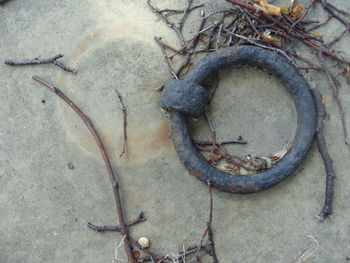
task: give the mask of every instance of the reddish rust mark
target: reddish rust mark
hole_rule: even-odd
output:
[[[125,161],[129,163],[142,162],[152,159],[157,158],[158,155],[165,151],[173,151],[173,145],[169,136],[168,119],[163,119],[165,120],[160,121],[158,125],[154,128],[148,129],[139,129],[139,127],[136,129],[130,125],[130,129],[128,131],[128,147],[127,154],[120,159],[120,161]]]
[[[161,121],[161,122],[158,129],[155,134],[154,140],[152,144],[152,146],[156,149],[163,149],[161,148],[172,149],[173,147],[173,145],[171,140],[169,136],[170,131],[169,130],[169,125],[168,120],[165,119]]]

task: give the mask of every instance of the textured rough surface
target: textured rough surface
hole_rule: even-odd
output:
[[[294,172],[305,158],[310,149],[315,134],[316,126],[316,114],[315,105],[307,84],[303,77],[299,74],[295,67],[284,58],[268,50],[253,46],[245,45],[245,46],[225,48],[217,51],[205,57],[186,74],[184,80],[191,83],[202,83],[208,75],[226,67],[249,64],[262,67],[283,82],[294,101],[297,114],[297,127],[294,139],[285,156],[269,169],[248,176],[244,175],[227,173],[212,167],[196,150],[192,142],[187,123],[187,116],[180,111],[171,112],[170,117],[171,137],[180,159],[191,174],[197,177],[206,184],[209,180],[215,188],[234,193],[255,193],[272,187],[286,178]],[[182,94],[185,108],[188,105],[185,99],[196,94]],[[174,97],[176,97],[176,91],[182,87],[173,85],[166,88],[174,90]],[[165,94],[171,97],[171,91],[165,90]],[[184,81],[172,81],[174,84]]]
[[[200,85],[195,83],[182,80],[177,80],[173,79],[166,82],[163,89],[160,102],[161,107],[170,111],[175,111],[180,112],[193,117],[199,117],[204,111],[208,101],[208,90]]]
[[[67,73],[52,65],[14,68],[0,63],[0,263],[22,262],[84,263],[111,262],[115,245],[123,238],[117,233],[96,234],[86,227],[86,223],[107,224],[117,223],[111,188],[102,159],[89,133],[80,120],[64,103],[44,88],[31,80],[31,75],[39,75],[55,84],[74,100],[91,119],[106,144],[113,166],[121,179],[122,193],[128,219],[136,216],[142,209],[149,220],[130,229],[135,239],[145,236],[150,240],[152,249],[164,254],[171,253],[185,246],[198,242],[207,222],[208,194],[206,186],[187,172],[179,160],[169,137],[168,120],[159,107],[160,93],[156,90],[170,78],[162,54],[153,39],[155,34],[176,45],[176,36],[148,8],[145,0],[85,0],[12,0],[0,7],[0,59],[45,58],[64,52],[63,62],[79,70],[77,76]],[[323,165],[315,143],[303,164],[293,175],[277,186],[258,194],[240,195],[214,191],[214,210],[213,227],[218,255],[222,262],[257,263],[292,262],[304,249],[315,246],[306,235],[311,235],[319,241],[321,253],[312,263],[346,262],[345,257],[350,255],[350,227],[349,223],[350,203],[349,151],[344,145],[337,107],[328,91],[326,79],[314,77],[325,99],[329,117],[326,121],[325,135],[337,176],[335,184],[334,217],[321,223],[314,219],[322,207],[325,177]],[[214,125],[218,132],[218,140],[236,139],[240,134],[249,142],[246,146],[235,145],[227,148],[235,155],[248,154],[267,155],[285,148],[292,140],[296,127],[295,109],[292,100],[281,83],[271,76],[250,67],[224,69],[220,73],[220,84],[209,110]],[[119,90],[129,111],[128,133],[129,137],[128,153],[119,159],[123,144],[122,116],[114,88]],[[210,140],[210,131],[203,118],[191,120],[191,131],[199,140]],[[350,116],[350,99],[348,86],[344,82],[340,92],[347,115]],[[208,12],[229,7],[225,1],[206,1],[204,9]],[[328,28],[321,32],[328,40],[343,27],[333,20]],[[185,1],[152,0],[161,7],[183,8]],[[190,16],[188,35],[196,31],[199,21],[199,9]],[[334,47],[349,55],[349,35]],[[334,4],[350,11],[350,2],[345,0],[333,0]],[[310,18],[324,21],[327,17],[317,10],[312,12]],[[274,3],[288,6],[290,0],[280,0]],[[303,53],[314,59],[308,48]],[[69,169],[68,163],[74,164],[75,169]],[[126,259],[121,250],[119,256]]]

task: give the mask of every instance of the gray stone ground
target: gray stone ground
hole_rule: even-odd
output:
[[[116,218],[110,184],[97,148],[80,119],[61,101],[42,86],[32,81],[30,77],[36,73],[63,89],[91,118],[107,146],[113,165],[121,180],[123,198],[128,219],[136,216],[142,209],[149,220],[130,229],[134,237],[146,236],[151,240],[153,249],[160,253],[173,253],[185,246],[198,242],[207,221],[208,192],[206,186],[187,173],[178,159],[168,135],[168,120],[159,107],[159,94],[155,89],[169,78],[160,52],[153,40],[154,35],[162,36],[170,42],[175,40],[173,33],[147,8],[146,0],[119,1],[37,0],[13,0],[0,8],[0,59],[47,57],[63,52],[67,56],[62,60],[80,71],[76,77],[53,66],[11,67],[0,64],[0,212],[0,263],[29,262],[112,262],[115,244],[122,239],[118,233],[97,234],[86,228],[87,221],[102,224],[115,224]],[[316,247],[307,234],[318,240],[321,253],[313,262],[345,262],[350,253],[350,202],[350,180],[348,172],[349,149],[344,145],[337,108],[328,91],[326,82],[323,76],[317,80],[320,90],[326,97],[326,105],[329,112],[325,133],[338,177],[335,184],[334,217],[321,223],[313,217],[322,208],[325,181],[323,165],[315,143],[304,163],[295,174],[274,188],[258,194],[238,195],[214,191],[214,228],[218,254],[221,262],[292,262],[303,249]],[[236,154],[268,154],[280,150],[292,140],[296,122],[292,102],[278,81],[253,68],[226,70],[220,73],[222,81],[211,110],[219,139],[231,139],[241,135],[249,141],[248,146],[234,146],[229,149]],[[122,93],[129,112],[129,152],[125,157],[119,158],[122,146],[122,118],[115,93],[115,87]],[[200,120],[193,124],[194,133],[201,138],[209,138],[208,127]],[[229,6],[223,0],[214,2],[206,0],[205,10],[213,10]],[[348,118],[350,100],[348,86],[343,85],[341,92]],[[325,31],[328,39],[341,30],[342,26],[333,21]],[[185,1],[157,1],[163,6],[182,7]],[[349,37],[342,40],[337,46],[349,56]],[[350,10],[350,1],[338,0],[334,4]],[[198,21],[198,12],[194,12],[190,19],[194,31]],[[325,16],[322,12],[312,11],[312,17],[323,20]],[[74,163],[75,169],[67,169],[68,162]],[[287,5],[290,1],[282,0],[275,3]],[[125,257],[120,249],[120,259]]]

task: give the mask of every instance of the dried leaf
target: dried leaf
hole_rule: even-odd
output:
[[[136,250],[134,251],[133,252],[133,256],[135,261],[137,262],[140,256],[140,252]]]
[[[199,39],[202,43],[207,44],[209,42],[208,38],[202,35],[201,36],[200,34]]]
[[[272,45],[276,47],[280,47],[280,40],[271,36],[269,32],[265,32],[261,34],[263,35],[261,36],[263,41]]]
[[[290,15],[293,17],[300,17],[304,9],[299,3],[298,5],[297,5],[291,10]]]
[[[255,1],[254,7],[259,9],[265,13],[270,15],[277,16],[281,16],[281,9],[280,7],[269,4],[268,4],[266,0],[255,0],[254,3]]]
[[[310,34],[316,37],[321,39],[322,37],[323,39],[323,35],[317,32],[309,32]]]
[[[294,20],[299,18],[302,15],[304,8],[299,4],[294,7],[295,8],[285,7],[281,7],[281,13],[285,14],[286,15],[290,16],[290,18],[294,19]]]

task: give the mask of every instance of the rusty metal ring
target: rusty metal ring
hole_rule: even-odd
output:
[[[187,124],[188,115],[170,107],[166,107],[170,112],[170,135],[179,158],[190,173],[206,183],[210,181],[213,187],[225,191],[236,193],[252,193],[261,191],[269,188],[279,183],[296,170],[305,157],[309,150],[315,133],[316,125],[316,112],[314,102],[309,90],[308,85],[304,79],[298,72],[296,68],[283,57],[275,53],[268,50],[253,46],[241,46],[221,49],[211,54],[204,58],[186,74],[183,80],[187,83],[201,84],[209,74],[228,66],[246,64],[254,66],[261,66],[270,72],[284,83],[288,91],[291,95],[295,104],[297,115],[297,127],[294,139],[288,151],[283,158],[270,168],[251,175],[230,174],[219,170],[211,166],[198,152],[192,143]]]

